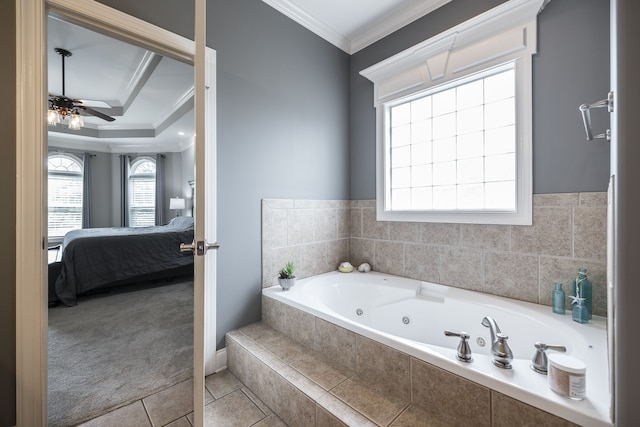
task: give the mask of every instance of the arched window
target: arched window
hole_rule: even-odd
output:
[[[129,226],[134,227],[151,226],[155,225],[155,201],[156,187],[155,183],[156,173],[156,164],[155,159],[148,157],[138,157],[133,162],[130,169],[129,182]]]
[[[53,153],[48,156],[48,236],[55,238],[63,237],[69,231],[82,228],[83,184],[83,165],[80,159],[70,154],[62,153]]]

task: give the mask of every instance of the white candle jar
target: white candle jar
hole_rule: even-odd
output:
[[[579,360],[570,356],[562,354],[548,354],[548,379],[549,387],[556,393],[574,400],[583,400],[586,395],[586,365]]]

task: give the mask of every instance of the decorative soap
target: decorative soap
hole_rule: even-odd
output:
[[[358,271],[361,272],[366,273],[372,270],[369,264],[367,263],[363,263],[358,267]]]
[[[339,265],[339,271],[345,273],[349,273],[353,271],[354,267],[348,262],[344,262]]]

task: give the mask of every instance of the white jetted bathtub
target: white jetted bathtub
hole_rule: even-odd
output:
[[[287,292],[278,287],[264,289],[263,294],[391,347],[475,382],[581,425],[596,426],[611,426],[606,331],[606,319],[595,316],[587,325],[573,322],[569,310],[565,316],[553,314],[550,307],[424,282],[378,273],[340,273],[336,271],[297,281],[296,285]],[[530,368],[536,342],[565,346],[568,354],[586,363],[586,398],[581,401],[570,400],[549,390],[547,376],[535,372]],[[481,324],[485,316],[491,316],[504,334],[508,335],[508,343],[513,353],[512,369],[502,369],[492,364],[490,330]],[[473,360],[470,364],[456,360],[459,338],[444,335],[444,330],[468,332]]]

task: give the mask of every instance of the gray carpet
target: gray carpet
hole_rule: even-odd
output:
[[[49,309],[49,374],[48,394],[49,426],[72,426],[149,395],[191,377],[193,372],[193,281],[184,281],[161,286],[140,286],[131,290],[114,292],[81,299],[76,307],[61,306]]]

